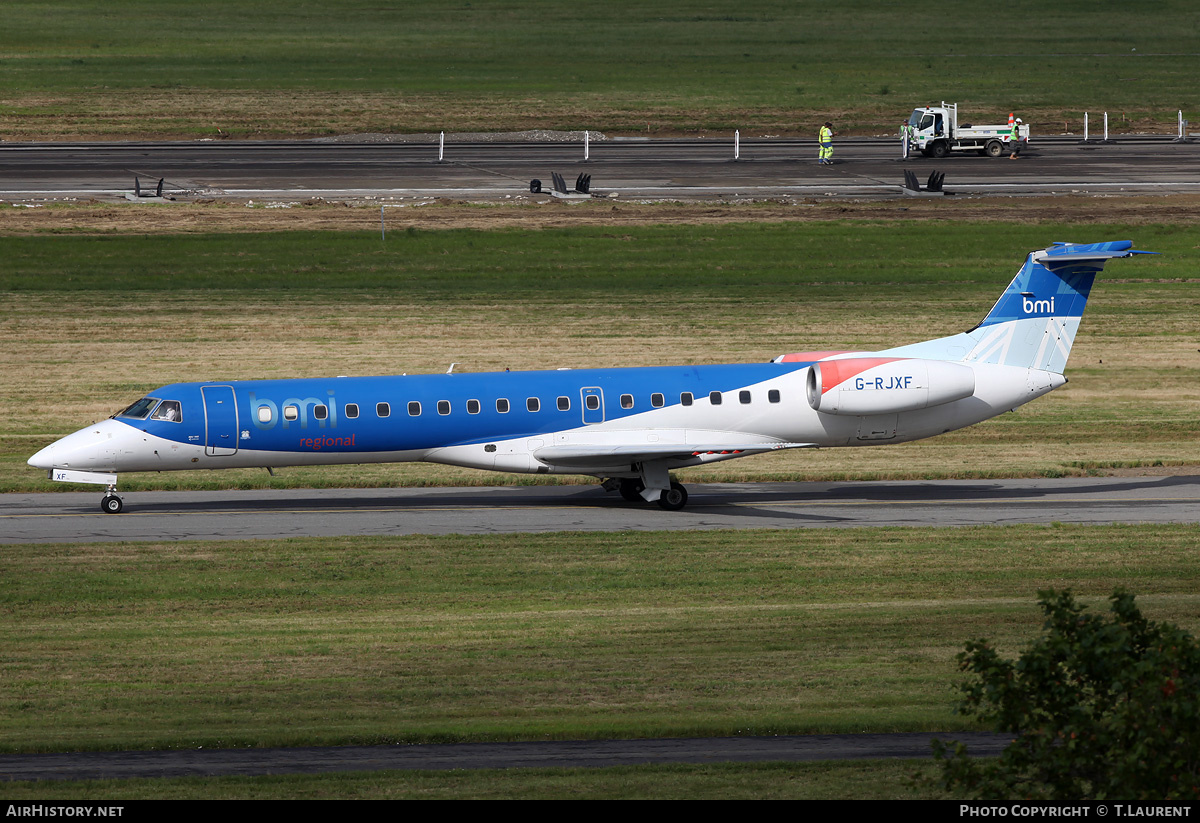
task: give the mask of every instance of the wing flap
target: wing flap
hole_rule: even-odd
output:
[[[811,443],[793,443],[774,441],[758,442],[699,444],[659,444],[645,443],[625,445],[594,445],[582,444],[566,446],[547,446],[532,452],[535,458],[545,463],[568,467],[609,466],[619,463],[630,463],[672,459],[683,460],[723,457],[744,456],[785,449],[816,447]]]

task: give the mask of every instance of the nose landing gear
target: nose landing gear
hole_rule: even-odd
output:
[[[106,493],[101,502],[101,510],[106,513],[113,514],[120,513],[123,509],[123,502],[121,498],[115,494],[116,488],[115,483],[108,486]]]

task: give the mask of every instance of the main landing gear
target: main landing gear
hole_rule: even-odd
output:
[[[675,481],[671,481],[669,488],[661,491],[657,499],[658,505],[666,511],[677,511],[683,509],[687,503],[688,495],[685,486]],[[623,478],[616,481],[616,488],[624,500],[631,502],[640,502],[645,500],[645,483],[639,478]],[[604,488],[611,490],[613,480],[605,481]]]

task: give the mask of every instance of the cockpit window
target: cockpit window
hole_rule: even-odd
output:
[[[178,401],[164,400],[155,410],[151,417],[152,420],[160,420],[174,422],[182,422],[181,406]]]
[[[157,398],[146,397],[137,401],[122,411],[117,413],[116,417],[139,419],[145,419],[159,401]]]

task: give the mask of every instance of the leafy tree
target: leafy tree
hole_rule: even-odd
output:
[[[1119,590],[1111,596],[1111,619],[1086,613],[1069,592],[1039,591],[1039,603],[1045,614],[1044,633],[1016,662],[1002,658],[986,640],[970,641],[958,656],[960,670],[973,676],[957,687],[963,696],[958,712],[975,716],[1015,738],[998,759],[970,758],[963,743],[952,746],[935,740],[935,756],[943,766],[939,784],[953,793],[983,798],[1020,798],[1066,800],[1200,800],[1200,649],[1191,634],[1170,623],[1152,623],[1143,617],[1130,594]]]

